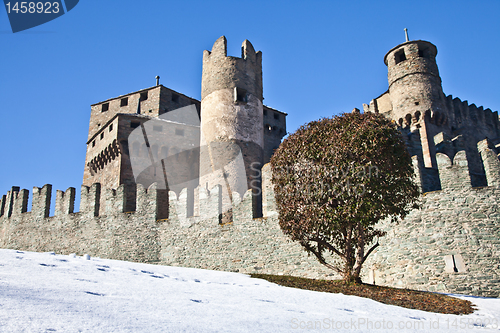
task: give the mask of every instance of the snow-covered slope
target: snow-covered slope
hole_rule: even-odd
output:
[[[499,331],[500,321],[500,300],[465,296],[456,296],[469,299],[479,308],[474,314],[461,316],[437,314],[391,306],[358,297],[301,290],[279,286],[263,280],[251,278],[243,274],[143,264],[93,258],[87,260],[83,257],[5,250],[0,250],[0,332],[293,332],[308,331],[383,332],[422,332],[463,331],[480,332]]]

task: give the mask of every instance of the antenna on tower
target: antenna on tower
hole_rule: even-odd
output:
[[[154,78],[156,78],[156,86],[160,85],[159,84],[160,75],[159,77],[158,75]]]
[[[406,41],[407,43],[409,40],[408,33],[408,29],[406,28],[404,28]]]

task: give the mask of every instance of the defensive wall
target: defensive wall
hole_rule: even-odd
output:
[[[450,158],[447,154],[437,153],[436,157],[438,168],[441,190],[424,193],[420,199],[421,208],[413,211],[403,220],[393,225],[384,220],[379,227],[387,232],[386,236],[380,239],[380,246],[366,261],[363,271],[363,281],[383,285],[431,291],[461,293],[480,296],[499,297],[500,290],[500,163],[492,143],[486,138],[478,143],[478,151],[483,161],[488,187],[472,187],[467,158],[465,151],[460,151]],[[417,176],[422,174],[422,162],[413,157]]]
[[[185,189],[179,195],[156,189],[155,183],[147,189],[137,185],[136,211],[125,212],[127,196],[122,185],[117,190],[101,189],[99,184],[82,187],[80,212],[74,212],[75,188],[56,192],[55,216],[49,216],[51,185],[33,189],[32,208],[28,213],[27,205],[29,192],[15,187],[0,199],[0,247],[32,251],[53,251],[64,254],[75,253],[122,260],[247,273],[285,274],[316,278],[339,278],[333,272],[320,265],[315,258],[306,254],[298,244],[288,241],[279,228],[271,181],[270,165],[263,166],[263,218],[252,218],[252,199],[250,190],[241,198],[237,193],[233,198],[233,223],[220,224],[218,216],[222,198],[220,185],[209,191],[203,188],[197,188],[197,212],[209,218],[186,217],[187,197]],[[375,284],[424,290],[498,297],[500,293],[500,165],[494,145],[486,139],[478,143],[478,150],[483,161],[488,187],[472,187],[465,150],[450,157],[441,153],[436,155],[441,189],[421,195],[421,208],[413,211],[399,224],[380,223],[380,227],[388,232],[387,236],[380,239],[380,246],[368,259],[363,268],[363,281]],[[424,167],[415,155],[414,164],[418,176]]]
[[[64,192],[57,190],[54,216],[49,216],[52,185],[46,185],[42,188],[34,187],[32,194],[32,210],[27,212],[29,191],[15,187],[0,199],[0,248],[6,248],[40,252],[49,251],[65,254],[75,253],[113,259],[169,265],[249,273],[288,274],[317,278],[330,278],[333,272],[319,264],[314,258],[309,258],[299,245],[288,241],[279,228],[270,178],[269,163],[263,167],[263,218],[252,219],[252,198],[250,189],[242,198],[236,193],[233,197],[233,223],[220,225],[218,215],[222,200],[222,192],[219,185],[208,191],[204,187],[197,188],[196,194],[198,205],[194,208],[207,218],[203,220],[196,216],[186,218],[187,204],[187,193],[184,188],[178,196],[172,191],[157,190],[155,183],[147,189],[137,184],[136,211],[126,212],[127,194],[123,185],[116,190],[101,189],[100,183],[81,187],[80,212],[74,212],[75,188],[70,188]],[[99,204],[106,205],[100,210]]]

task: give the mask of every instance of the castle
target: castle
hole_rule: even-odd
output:
[[[81,191],[80,212],[74,212],[75,188],[56,192],[55,216],[49,216],[51,185],[33,189],[31,212],[27,210],[28,191],[14,186],[0,201],[0,246],[4,248],[84,254],[134,261],[252,273],[286,274],[317,278],[336,278],[334,273],[307,256],[298,244],[289,242],[279,229],[268,161],[286,132],[286,114],[263,105],[261,54],[247,40],[242,44],[242,58],[226,56],[226,38],[220,37],[210,51],[204,51],[201,102],[160,85],[138,91],[92,105],[83,184]],[[498,113],[445,95],[442,90],[436,59],[437,48],[429,42],[417,40],[403,43],[390,50],[383,59],[388,68],[389,90],[364,106],[364,112],[377,112],[385,115],[396,122],[404,135],[423,194],[421,209],[412,211],[400,224],[379,223],[388,234],[363,266],[363,280],[370,283],[432,291],[454,292],[496,297],[500,296],[500,214],[499,210],[500,177]]]
[[[205,51],[203,55],[202,96],[201,102],[160,85],[158,76],[156,86],[110,99],[92,105],[83,182],[87,186],[97,183],[106,188],[116,188],[123,184],[129,191],[127,210],[134,210],[135,198],[133,194],[137,182],[146,187],[157,181],[178,194],[182,188],[179,184],[186,185],[189,201],[188,216],[198,215],[195,189],[201,184],[210,189],[219,183],[213,171],[225,165],[225,174],[238,176],[235,163],[230,161],[234,156],[227,156],[229,150],[241,153],[247,181],[241,185],[242,179],[229,179],[229,194],[224,187],[224,199],[232,196],[231,189],[243,195],[247,188],[253,187],[255,192],[261,192],[260,180],[254,169],[260,170],[263,164],[268,163],[273,153],[286,133],[286,114],[263,105],[262,72],[262,52],[256,52],[248,40],[243,41],[241,58],[227,56],[227,41],[223,35],[214,44],[211,52]],[[262,217],[260,196],[256,193],[254,201],[254,217]],[[158,164],[157,168],[146,170],[139,175],[134,173],[134,168],[148,169],[147,165],[141,166],[141,156],[144,160],[142,164]],[[196,109],[191,116],[185,106],[193,105]],[[138,135],[132,135],[135,128]],[[256,162],[256,169],[250,166]]]

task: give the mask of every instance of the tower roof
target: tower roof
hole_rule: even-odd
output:
[[[433,49],[434,52],[432,53],[437,54],[437,47],[433,44],[427,41],[421,40],[414,40],[412,41],[405,42],[394,47],[388,51],[384,57],[384,61],[385,65],[388,65],[387,59],[388,55],[394,51],[395,50],[403,46],[410,44],[416,44],[414,43],[425,45]]]

